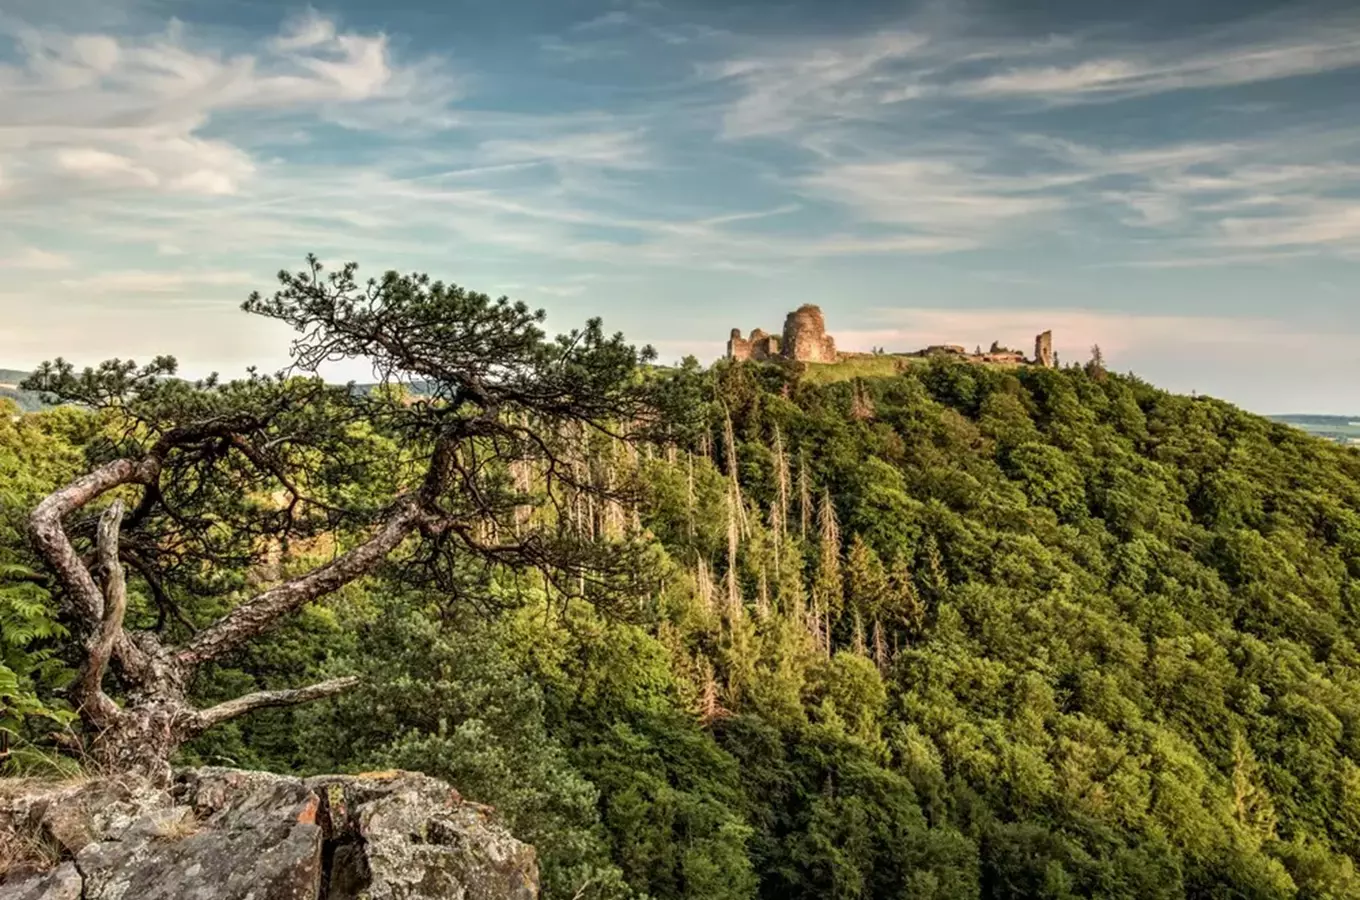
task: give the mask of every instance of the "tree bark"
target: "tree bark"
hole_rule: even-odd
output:
[[[186,703],[168,698],[160,702],[131,704],[119,709],[112,721],[90,739],[89,753],[92,769],[101,774],[134,774],[146,776],[158,785],[168,785],[172,779],[171,757],[189,735],[187,724],[192,712]]]
[[[122,568],[118,558],[119,528],[123,512],[122,501],[116,501],[105,510],[98,524],[97,561],[103,578],[102,597],[102,622],[86,643],[86,658],[73,689],[73,695],[83,716],[97,727],[107,727],[118,714],[117,706],[102,690],[103,677],[116,642],[122,633],[122,625],[126,607],[126,585]]]
[[[329,594],[376,568],[404,539],[417,529],[424,518],[414,500],[406,498],[371,538],[333,561],[297,578],[272,588],[241,604],[193,637],[176,655],[176,662],[187,668],[194,668],[237,649],[273,627],[281,618],[297,610],[307,603]]]
[[[82,639],[103,621],[104,598],[102,593],[72,545],[64,529],[62,519],[73,511],[83,507],[111,489],[126,484],[138,483],[145,484],[159,473],[159,462],[150,458],[143,460],[120,459],[107,464],[79,478],[45,498],[30,515],[29,526],[31,540],[36,550],[48,564],[65,590],[67,599],[73,608],[75,623]]]
[[[296,704],[337,694],[359,683],[357,678],[339,678],[300,689],[258,692],[200,711],[188,701],[188,685],[197,667],[236,649],[275,626],[282,617],[369,572],[428,518],[415,497],[404,497],[381,527],[366,541],[330,563],[246,601],[178,648],[165,648],[151,632],[128,633],[122,626],[126,609],[126,580],[118,549],[125,506],[117,499],[100,515],[95,553],[88,565],[74,549],[62,519],[121,485],[142,484],[152,491],[162,468],[158,454],[139,460],[117,460],[79,478],[45,498],[30,515],[30,538],[63,589],[74,632],[84,646],[85,658],[70,693],[87,731],[89,763],[100,772],[143,774],[161,783],[170,779],[172,754],[186,741],[216,725],[259,708]],[[103,691],[103,681],[112,660],[119,661],[126,693],[121,706]]]

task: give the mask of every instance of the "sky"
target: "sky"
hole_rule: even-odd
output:
[[[80,363],[172,353],[190,376],[286,364],[289,332],[238,307],[312,252],[329,264],[357,261],[361,273],[417,272],[547,309],[549,330],[567,330],[594,316],[669,360],[719,358],[731,328],[778,330],[788,309],[816,302],[842,349],[905,351],[940,342],[1032,348],[1035,333],[1052,328],[1061,361],[1084,361],[1098,343],[1109,366],[1176,391],[1216,395],[1255,411],[1360,414],[1360,8],[1352,4],[1241,0],[844,2],[347,0],[313,6],[257,0],[0,0],[0,367],[24,368],[59,355]]]

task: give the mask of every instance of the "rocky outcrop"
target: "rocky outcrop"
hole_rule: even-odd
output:
[[[0,869],[0,900],[431,900],[533,900],[539,895],[535,850],[511,837],[495,820],[490,808],[463,800],[448,784],[416,773],[396,772],[303,779],[230,769],[208,768],[180,772],[169,789],[157,789],[141,778],[105,778],[56,784],[0,783],[0,848],[25,848],[26,859],[15,853]]]

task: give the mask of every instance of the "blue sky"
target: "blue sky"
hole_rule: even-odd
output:
[[[27,366],[59,354],[80,361],[174,353],[190,375],[285,362],[288,334],[237,310],[243,297],[310,252],[369,271],[414,270],[547,308],[550,326],[565,329],[593,315],[671,358],[716,358],[731,327],[777,329],[786,310],[815,301],[844,349],[911,349],[937,342],[1031,346],[1034,333],[1052,327],[1061,357],[1083,361],[1098,342],[1110,364],[1176,390],[1215,394],[1261,412],[1360,412],[1360,10],[1348,3],[1148,2],[729,3],[706,0],[547,3],[390,0],[309,6],[251,0],[4,0],[0,16],[0,365]]]

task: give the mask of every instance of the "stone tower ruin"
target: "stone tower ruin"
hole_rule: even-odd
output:
[[[765,360],[779,358],[798,361],[827,363],[836,362],[838,357],[834,338],[826,334],[824,318],[819,306],[806,304],[788,314],[785,320],[782,337],[768,334],[759,328],[752,331],[749,338],[743,338],[740,329],[732,329],[727,346],[727,358],[735,360]]]
[[[834,338],[826,333],[824,316],[820,308],[813,304],[805,304],[786,315],[782,334],[770,334],[759,328],[754,329],[747,338],[739,328],[732,329],[727,344],[727,358],[733,360],[783,360],[817,363],[835,363],[841,360],[883,354],[883,349],[875,349],[873,353],[838,352]],[[990,350],[984,353],[979,346],[976,353],[969,353],[964,346],[950,344],[934,345],[912,353],[892,354],[899,357],[925,358],[943,356],[979,364],[1012,366],[1030,364],[1047,368],[1056,368],[1057,360],[1053,347],[1052,330],[1046,330],[1035,337],[1034,360],[1027,360],[1022,352],[1001,346],[999,342],[993,342]]]
[[[1048,330],[1036,336],[1034,362],[1040,366],[1050,368],[1055,367],[1055,361],[1052,342],[1052,331]]]
[[[829,363],[838,360],[834,339],[826,333],[823,313],[817,305],[805,304],[786,316],[783,332],[783,354],[786,358],[801,361]]]

